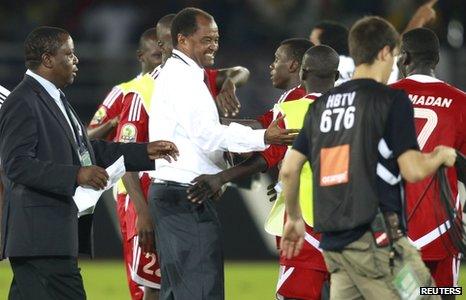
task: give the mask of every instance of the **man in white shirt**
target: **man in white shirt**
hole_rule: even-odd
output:
[[[160,160],[156,160],[156,170],[151,175],[154,181],[150,189],[149,204],[155,224],[155,232],[161,264],[162,282],[160,299],[224,299],[223,276],[223,260],[220,225],[212,200],[206,199],[201,205],[188,201],[186,191],[193,179],[202,174],[212,174],[217,173],[226,167],[223,157],[223,151],[241,152],[260,151],[266,148],[266,144],[287,143],[294,139],[295,130],[280,129],[275,121],[267,130],[254,130],[236,123],[226,126],[220,124],[215,104],[204,81],[204,67],[212,65],[218,48],[218,28],[212,16],[201,10],[193,8],[186,8],[179,12],[174,19],[171,28],[174,50],[161,71],[156,83],[157,87],[153,95],[149,117],[149,139],[154,140],[162,137],[177,144],[180,154],[178,161],[171,163],[165,163]]]

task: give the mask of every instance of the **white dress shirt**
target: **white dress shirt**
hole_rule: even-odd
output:
[[[223,151],[242,152],[261,151],[265,149],[264,138],[265,130],[255,130],[233,122],[229,126],[221,125],[214,100],[204,82],[204,70],[197,65],[194,61],[180,51],[174,50],[172,57],[167,60],[156,81],[149,114],[149,141],[166,140],[174,142],[178,148],[180,154],[176,162],[169,163],[163,159],[156,160],[156,170],[149,173],[152,178],[187,183],[202,174],[214,174],[228,167],[223,158]]]
[[[60,90],[51,82],[39,75],[28,69],[26,72],[26,75],[30,76],[39,82],[53,99],[55,103],[56,103],[63,114],[69,125],[72,133],[73,131],[74,134],[74,129],[73,128],[69,118],[62,101],[61,102],[60,95]],[[75,134],[73,136],[76,140]]]

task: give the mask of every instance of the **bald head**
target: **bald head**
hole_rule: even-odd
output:
[[[171,27],[175,14],[169,14],[164,16],[157,22],[156,27],[156,32],[158,39],[158,44],[161,49],[162,53],[162,62],[164,63],[171,55],[173,48],[171,32]]]
[[[157,29],[162,28],[169,28],[170,30],[173,19],[177,15],[172,13],[173,14],[168,14],[159,19],[156,25]]]
[[[322,93],[333,87],[335,81],[338,76],[339,54],[332,48],[325,45],[318,45],[307,50],[304,55],[301,67],[301,78],[306,88],[307,92],[320,92]]]
[[[161,64],[162,60],[162,55],[160,47],[157,44],[157,39],[156,32],[155,28],[150,28],[143,32],[143,33],[140,37],[139,42],[139,46],[137,52],[137,57],[141,64],[141,72],[144,74],[150,72],[159,65]]]
[[[302,63],[302,69],[309,72],[315,76],[320,77],[334,77],[336,71],[338,71],[339,60],[339,56],[337,52],[329,46],[323,45],[319,45],[310,48],[305,52]]]

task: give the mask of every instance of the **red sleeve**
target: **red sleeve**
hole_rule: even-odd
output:
[[[218,96],[219,92],[218,88],[217,87],[217,82],[218,70],[216,69],[205,69],[205,71],[206,71],[209,84],[208,86],[212,95],[214,98],[214,99]]]
[[[144,106],[142,98],[137,94],[133,93],[129,93],[124,97],[122,106],[122,110],[120,116],[120,120],[117,128],[116,133],[115,141],[120,142],[148,142],[148,115]]]
[[[267,168],[271,168],[277,165],[284,157],[288,147],[285,145],[270,145],[267,149],[259,153],[265,160],[267,164]],[[278,123],[279,127],[284,128],[285,128],[285,125],[283,120]],[[281,116],[280,112],[277,116],[277,118]],[[272,121],[272,119],[267,126],[265,128],[269,126]],[[273,112],[272,115],[271,120],[273,117]]]
[[[114,87],[108,94],[104,100],[99,106],[92,119],[89,125],[91,129],[99,126],[114,118],[120,114],[122,106],[123,93],[118,87]]]

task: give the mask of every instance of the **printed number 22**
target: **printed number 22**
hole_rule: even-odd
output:
[[[156,261],[156,257],[155,254],[147,253],[146,253],[145,257],[148,258],[150,257],[151,258],[150,262],[145,265],[144,264],[143,271],[144,273],[152,275],[154,274],[154,270],[153,272],[150,268],[154,265]]]
[[[425,108],[416,108],[418,107],[414,108],[414,117],[418,119],[426,119],[426,122],[420,131],[418,136],[417,138],[419,146],[421,150],[423,149],[428,139],[434,130],[438,122],[438,117],[436,113],[436,112],[431,109]]]

